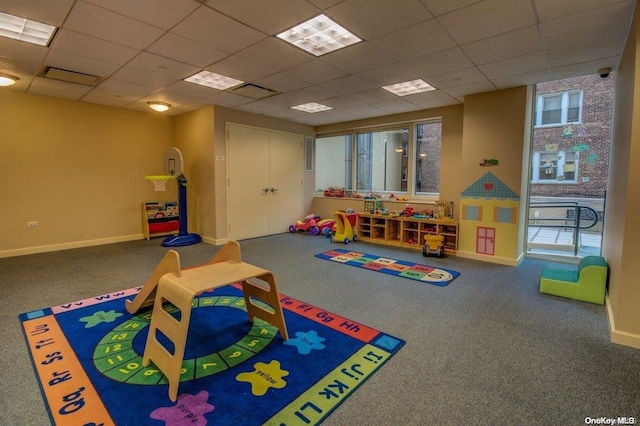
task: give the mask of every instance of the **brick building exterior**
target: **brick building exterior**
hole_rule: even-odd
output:
[[[536,122],[531,173],[532,177],[531,196],[546,197],[604,198],[607,181],[611,135],[614,75],[604,78],[594,75],[537,84]],[[581,95],[581,113],[577,114],[577,107],[570,110],[564,123],[541,126],[543,109],[540,97],[552,95],[545,108],[554,109],[553,98],[559,99],[562,93],[573,93],[576,99]],[[546,115],[546,120],[554,122],[556,116]]]

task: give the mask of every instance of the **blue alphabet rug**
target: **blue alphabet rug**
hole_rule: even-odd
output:
[[[144,368],[142,359],[152,311],[144,310],[132,316],[125,308],[125,300],[132,299],[140,291],[140,287],[22,314],[20,320],[51,422],[56,425],[133,425],[154,424],[170,426],[187,425],[311,425],[320,423],[403,346],[404,341],[374,329],[286,296],[280,296],[289,337],[287,341],[283,340],[276,327],[256,318],[253,323],[249,321],[241,287],[233,284],[202,294],[194,299],[177,401],[169,400],[167,380],[153,364]]]

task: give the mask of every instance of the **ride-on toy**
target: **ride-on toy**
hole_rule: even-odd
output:
[[[438,257],[442,257],[444,253],[444,236],[440,235],[427,235],[425,239],[425,243],[423,246],[423,256],[433,255],[437,255]]]
[[[334,211],[335,222],[336,228],[335,234],[331,236],[331,242],[342,242],[347,245],[351,241],[356,241],[357,237],[353,231],[353,226],[355,223],[357,217],[357,213],[349,213],[342,211]]]
[[[303,220],[299,220],[294,224],[289,226],[289,232],[294,233],[298,231],[308,231],[312,235],[318,235],[320,232],[320,228],[317,223],[320,219],[320,217],[313,214],[306,216]]]

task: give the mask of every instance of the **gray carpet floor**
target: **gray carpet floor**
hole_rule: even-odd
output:
[[[405,340],[406,345],[324,421],[323,425],[585,425],[590,419],[628,417],[640,418],[640,351],[610,343],[605,307],[539,294],[537,281],[543,266],[571,267],[528,258],[517,268],[448,256],[444,258],[422,257],[422,252],[364,243],[334,244],[322,236],[281,234],[273,236],[241,241],[243,260],[274,272],[282,293]],[[52,306],[141,285],[167,251],[154,239],[0,259],[0,333],[2,366],[0,373],[0,425],[48,425],[49,421],[17,317],[22,312]],[[462,275],[445,288],[317,259],[314,255],[326,250],[346,247],[368,253],[456,270]],[[183,267],[200,265],[211,258],[220,247],[199,244],[178,249]]]

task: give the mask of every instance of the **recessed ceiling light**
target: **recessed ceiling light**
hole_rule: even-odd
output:
[[[325,111],[334,109],[331,107],[327,106],[313,102],[309,103],[294,106],[290,108],[310,113],[313,113]]]
[[[43,46],[48,46],[57,27],[16,16],[0,12],[0,36],[27,42]]]
[[[436,90],[436,89],[421,79],[417,79],[419,80],[415,80],[396,84],[382,87],[384,89],[398,96],[403,96],[415,94],[429,91]]]
[[[148,101],[147,103],[152,110],[159,112],[164,112],[168,110],[171,106],[170,104],[164,102],[156,101]]]
[[[277,37],[290,43],[316,56],[322,55],[348,46],[362,41],[362,40],[323,14],[322,14],[277,35]]]
[[[211,72],[205,70],[183,80],[185,81],[221,90],[224,90],[238,85],[244,83],[244,82],[236,79]]]

